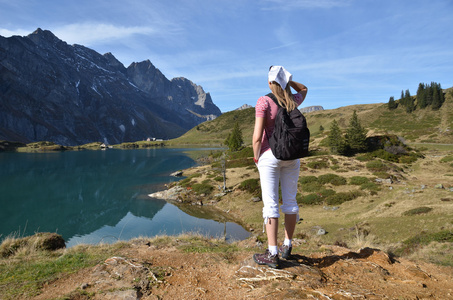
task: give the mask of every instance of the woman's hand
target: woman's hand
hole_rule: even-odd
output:
[[[299,93],[304,92],[306,93],[308,90],[308,89],[304,84],[293,81],[289,81],[290,86]]]

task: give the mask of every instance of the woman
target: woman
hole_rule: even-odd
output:
[[[263,96],[258,99],[255,109],[256,116],[253,137],[254,160],[257,165],[260,176],[263,205],[263,217],[268,239],[268,248],[264,254],[254,254],[254,261],[261,265],[267,265],[273,268],[279,268],[279,251],[285,260],[291,254],[292,246],[292,238],[296,224],[299,219],[299,208],[296,201],[297,185],[300,168],[300,160],[277,160],[270,149],[267,137],[272,134],[278,109],[278,105],[268,96]],[[279,105],[290,111],[297,108],[305,99],[307,92],[307,87],[303,84],[292,81],[292,75],[281,66],[271,66],[269,70],[268,81],[270,89],[278,101]],[[281,185],[282,203],[280,207],[285,216],[285,239],[283,244],[278,250],[277,243],[279,208],[279,181]],[[298,93],[292,94],[291,87]]]

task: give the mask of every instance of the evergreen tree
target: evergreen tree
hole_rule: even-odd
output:
[[[427,85],[425,92],[426,96],[426,105],[428,106],[432,106],[433,98],[433,90],[432,83],[431,85]]]
[[[367,150],[367,143],[366,139],[367,131],[361,125],[356,112],[355,109],[350,120],[349,126],[346,132],[345,139],[346,143],[350,150],[354,153],[362,152]]]
[[[242,132],[239,126],[238,122],[236,122],[231,133],[229,134],[224,143],[228,146],[231,151],[237,151],[241,149],[243,142]]]
[[[404,96],[405,108],[406,106],[406,112],[410,113],[415,110],[415,107],[414,100],[411,96],[409,90],[407,89]]]
[[[401,94],[400,103],[402,106],[406,106],[404,91],[402,89]]]
[[[422,83],[420,83],[418,88],[416,96],[417,102],[417,106],[421,109],[425,108],[427,105],[426,93],[425,89],[425,85]]]
[[[445,99],[444,90],[443,92],[441,85],[440,87],[440,82],[438,85],[439,91],[440,101],[441,105],[443,105],[445,101]]]
[[[319,127],[319,131],[322,132],[324,131],[324,128],[321,124]]]
[[[437,86],[434,86],[433,88],[432,105],[432,109],[435,110],[439,110],[442,105],[439,94],[439,90],[438,92]]]
[[[330,127],[330,129],[328,137],[328,145],[330,149],[331,152],[335,154],[342,154],[342,155],[346,153],[346,148],[347,148],[340,128],[336,120],[334,119]]]
[[[398,105],[395,101],[393,96],[389,98],[388,107],[391,111],[392,110],[396,109]]]
[[[440,100],[442,106],[445,101],[445,98],[440,82],[438,85]]]

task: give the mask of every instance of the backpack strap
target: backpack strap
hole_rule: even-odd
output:
[[[280,106],[276,97],[273,93],[268,93],[266,96],[272,99],[275,104],[280,108],[282,106]]]
[[[280,111],[280,108],[282,108],[279,104],[277,99],[275,95],[272,93],[268,93],[266,96],[270,98],[277,106]],[[266,129],[264,129],[264,131],[269,142],[269,136]]]

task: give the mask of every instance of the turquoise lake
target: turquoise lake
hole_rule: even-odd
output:
[[[62,235],[68,247],[83,243],[87,244],[110,243],[120,240],[127,240],[137,237],[152,237],[158,235],[177,235],[187,232],[194,232],[213,237],[224,237],[228,240],[241,240],[249,237],[250,233],[240,226],[220,216],[202,212],[203,208],[181,210],[176,206],[165,201],[148,197],[148,194],[161,190],[165,184],[179,180],[169,175],[173,172],[197,165],[190,153],[194,151],[205,151],[209,154],[210,149],[182,149],[154,148],[150,149],[124,150],[110,149],[104,151],[73,151],[49,153],[0,153],[0,240],[10,235],[18,237],[31,235],[37,232],[56,232]]]

